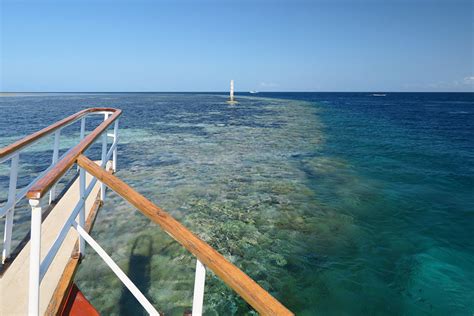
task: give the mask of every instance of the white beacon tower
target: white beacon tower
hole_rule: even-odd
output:
[[[230,83],[230,100],[228,101],[233,102],[234,102],[234,80],[231,80]]]

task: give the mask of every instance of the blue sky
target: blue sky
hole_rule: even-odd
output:
[[[229,80],[234,78],[237,91],[257,90],[262,91],[474,91],[474,1],[455,0],[301,1],[90,1],[17,1],[1,0],[1,48],[0,91],[228,91]]]

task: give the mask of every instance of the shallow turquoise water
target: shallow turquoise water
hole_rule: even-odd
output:
[[[68,114],[89,106],[115,106],[125,110],[121,121],[118,175],[192,229],[299,315],[471,315],[474,311],[474,94],[389,94],[385,97],[374,97],[369,93],[344,94],[330,93],[295,94],[280,93],[240,97],[238,106],[227,106],[224,96],[216,94],[106,94],[22,96],[0,98],[0,145],[6,144]],[[98,216],[93,235],[134,280],[160,310],[168,314],[182,315],[183,309],[191,305],[195,261],[177,244],[110,191],[105,206]],[[103,314],[138,314],[141,309],[97,256],[89,250],[76,278],[79,287]],[[205,306],[207,314],[244,314],[250,311],[249,307],[209,272],[206,285]],[[38,171],[33,165],[50,161],[50,147],[46,142],[25,156],[23,174]],[[16,215],[17,239],[28,227],[28,212],[20,208]],[[77,141],[78,126],[65,133],[64,148]],[[1,192],[6,186],[5,169],[0,171]],[[33,112],[31,117],[14,117],[24,109]],[[89,151],[91,159],[98,155],[97,147]]]

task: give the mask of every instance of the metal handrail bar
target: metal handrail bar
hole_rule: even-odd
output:
[[[85,202],[95,186],[98,180],[95,176],[81,195],[81,196],[73,211],[72,211],[45,257],[40,263],[39,278],[39,284],[40,284],[69,231],[71,227],[74,227],[78,233],[80,238],[86,241],[98,254],[131,292],[150,315],[160,315],[158,312],[144,295],[140,291],[104,250],[100,246],[82,227],[83,225],[77,223],[76,218],[84,208]],[[99,165],[102,169],[106,167],[107,159]],[[111,154],[114,147],[113,145],[108,153]],[[80,171],[85,171],[82,167]],[[83,249],[80,254],[83,255]]]
[[[34,314],[38,312],[39,294],[39,286],[65,239],[71,227],[75,227],[79,235],[79,251],[82,256],[84,252],[85,240],[98,253],[148,312],[152,315],[160,315],[151,304],[132,282],[93,239],[83,230],[85,215],[85,202],[98,181],[94,176],[89,185],[85,188],[85,169],[80,168],[79,173],[80,199],[67,219],[43,260],[39,259],[40,249],[40,244],[36,241],[41,239],[41,223],[37,218],[41,213],[40,198],[60,179],[67,169],[75,163],[74,156],[86,150],[96,139],[102,135],[102,141],[101,168],[106,168],[107,162],[113,155],[113,171],[116,167],[118,136],[117,138],[118,123],[117,119],[120,113],[115,113],[109,118],[110,113],[104,112],[104,121],[88,136],[84,138],[84,121],[81,125],[81,142],[65,154],[58,163],[63,165],[62,169],[50,170],[41,179],[41,183],[31,190],[38,198],[29,198],[32,209],[30,260],[30,282],[29,313]],[[102,202],[105,198],[105,185],[101,184],[100,195]],[[107,129],[111,122],[115,122],[113,134],[107,133]],[[107,152],[107,140],[109,136],[113,137],[113,142]],[[79,214],[79,225],[75,222]],[[27,196],[31,195],[30,191]]]
[[[41,263],[40,268],[40,283],[43,278],[51,264],[67,234],[72,225],[80,211],[84,207],[85,201],[92,191],[94,187],[97,182],[97,178],[94,177],[89,184],[83,194],[84,197],[79,200],[71,214],[63,226],[60,232],[56,238],[53,244],[49,249],[47,254]],[[114,151],[118,143],[114,140],[114,142],[110,148],[106,156],[105,160],[101,162],[101,167],[105,168],[107,163]]]
[[[15,199],[10,202],[8,202],[1,208],[0,209],[0,218],[4,216],[18,201],[22,199],[33,185],[46,174],[56,165],[52,163],[49,167],[38,174],[29,184],[24,187],[20,189],[20,191],[16,193],[15,198]],[[62,159],[67,153],[67,152],[62,155],[61,156],[58,160]],[[72,149],[72,148],[68,150],[68,151]]]
[[[41,260],[41,219],[42,209],[40,200],[48,191],[53,189],[56,184],[70,167],[75,163],[75,157],[85,151],[96,139],[102,135],[102,160],[99,168],[106,168],[108,159],[113,156],[112,167],[114,171],[116,167],[118,136],[118,118],[121,114],[121,110],[111,109],[111,112],[102,110],[94,112],[104,114],[104,121],[92,131],[89,135],[85,136],[85,126],[84,115],[81,124],[81,141],[64,155],[61,160],[38,181],[32,186],[26,195],[29,199],[32,210],[31,214],[30,251],[29,302],[29,314],[37,314],[39,310],[40,284],[66,237],[69,230],[74,224],[77,217],[79,216],[79,226],[85,226],[85,202],[98,181],[94,176],[89,185],[86,187],[85,169],[79,167],[79,190],[80,196],[79,200],[58,234],[43,260]],[[85,241],[83,236],[79,233],[79,252],[81,256],[84,254]],[[105,198],[105,185],[101,184],[101,190],[100,194],[102,202]],[[107,136],[113,137],[113,142],[107,152]],[[114,127],[113,134],[108,134],[107,129],[114,122]]]
[[[103,109],[99,108],[100,111],[110,110],[113,114],[105,120],[88,135],[83,138],[63,159],[59,161],[55,167],[51,170],[30,189],[26,196],[30,199],[41,199],[49,190],[75,162],[78,156],[84,152],[112,123],[116,122],[116,119],[121,115],[122,111],[118,109]]]
[[[96,252],[105,262],[140,303],[150,315],[159,316],[160,314],[143,294],[113,260],[102,248],[76,221],[73,221],[72,224],[82,238],[84,238],[86,241]]]
[[[1,163],[13,158],[27,148],[31,146],[54,131],[56,131],[55,136],[55,145],[53,149],[57,155],[59,136],[57,132],[70,125],[82,118],[84,118],[90,115],[104,114],[105,112],[100,109],[102,111],[94,112],[85,110],[77,113],[86,112],[83,115],[68,123],[57,127],[55,130],[47,132],[43,132],[41,136],[32,141],[28,139],[31,135],[17,142],[22,144],[14,152],[7,151],[7,148],[13,146],[11,145],[0,149],[0,152],[4,152],[4,157],[0,162]],[[15,194],[15,198],[8,201],[4,206],[0,208],[0,218],[4,216],[16,203],[18,201],[22,199],[34,184],[46,174],[54,167],[58,160],[62,160],[73,148],[71,148],[60,157],[53,157],[53,163],[34,178],[30,183]],[[113,153],[113,149],[106,154],[109,159]],[[106,135],[110,137],[115,137],[112,133]],[[114,139],[114,147],[118,141]],[[76,117],[76,114],[69,117]]]
[[[46,255],[41,263],[40,268],[40,283],[46,273],[63,242],[72,225],[85,203],[87,197],[89,196],[97,182],[97,178],[94,178],[90,183],[85,192],[85,198],[80,198],[78,202],[63,226],[60,232],[57,236],[54,242],[48,251],[47,255]]]
[[[118,129],[118,123],[117,119],[122,111],[111,108],[90,108],[78,112],[22,139],[10,145],[0,149],[0,164],[11,159],[9,188],[7,201],[0,209],[0,218],[6,216],[5,223],[3,248],[2,253],[2,262],[4,262],[10,257],[11,249],[11,241],[13,229],[13,224],[14,210],[16,205],[40,180],[49,175],[51,171],[57,170],[58,161],[62,161],[71,155],[73,150],[76,146],[70,149],[59,158],[59,139],[61,130],[79,120],[81,120],[81,127],[80,136],[82,140],[85,136],[85,118],[91,115],[98,115],[103,114],[106,119],[110,113],[117,115],[107,123],[108,127],[114,120]],[[17,187],[18,169],[20,153],[52,133],[54,133],[54,142],[52,160],[51,165],[34,178],[29,184],[19,190]],[[108,160],[112,154],[116,160],[116,149],[117,144],[116,133],[110,134],[105,135],[103,145],[107,146],[106,136],[114,136],[113,147],[107,154]],[[49,204],[52,203],[56,195],[55,190],[56,184],[60,177],[58,177],[52,185],[48,188],[50,192]],[[117,163],[114,161],[114,169]]]

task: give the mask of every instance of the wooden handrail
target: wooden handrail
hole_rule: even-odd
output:
[[[89,108],[78,112],[51,125],[24,138],[3,148],[0,149],[0,159],[9,155],[19,150],[41,138],[50,134],[59,129],[76,121],[80,119],[84,116],[90,113],[95,112],[104,112],[102,111],[112,112],[117,111],[117,109],[111,108]]]
[[[227,260],[219,253],[208,244],[195,235],[179,222],[166,212],[147,199],[117,177],[107,172],[101,168],[95,163],[83,155],[78,155],[77,160],[78,165],[86,170],[121,196],[154,222],[159,225],[166,232],[200,260],[203,264],[209,268],[227,284],[247,301],[255,310],[264,315],[292,315],[294,314],[261,287],[247,275],[234,265]]]
[[[75,162],[78,156],[82,154],[121,114],[123,112],[119,109],[111,108],[90,108],[79,112],[44,129],[27,137],[20,141],[5,148],[8,152],[12,152],[52,132],[61,127],[81,118],[86,115],[93,112],[111,112],[113,113],[108,119],[104,121],[83,139],[58,162],[48,173],[32,186],[26,195],[30,199],[41,199],[50,189]],[[18,144],[16,148],[11,146]]]

